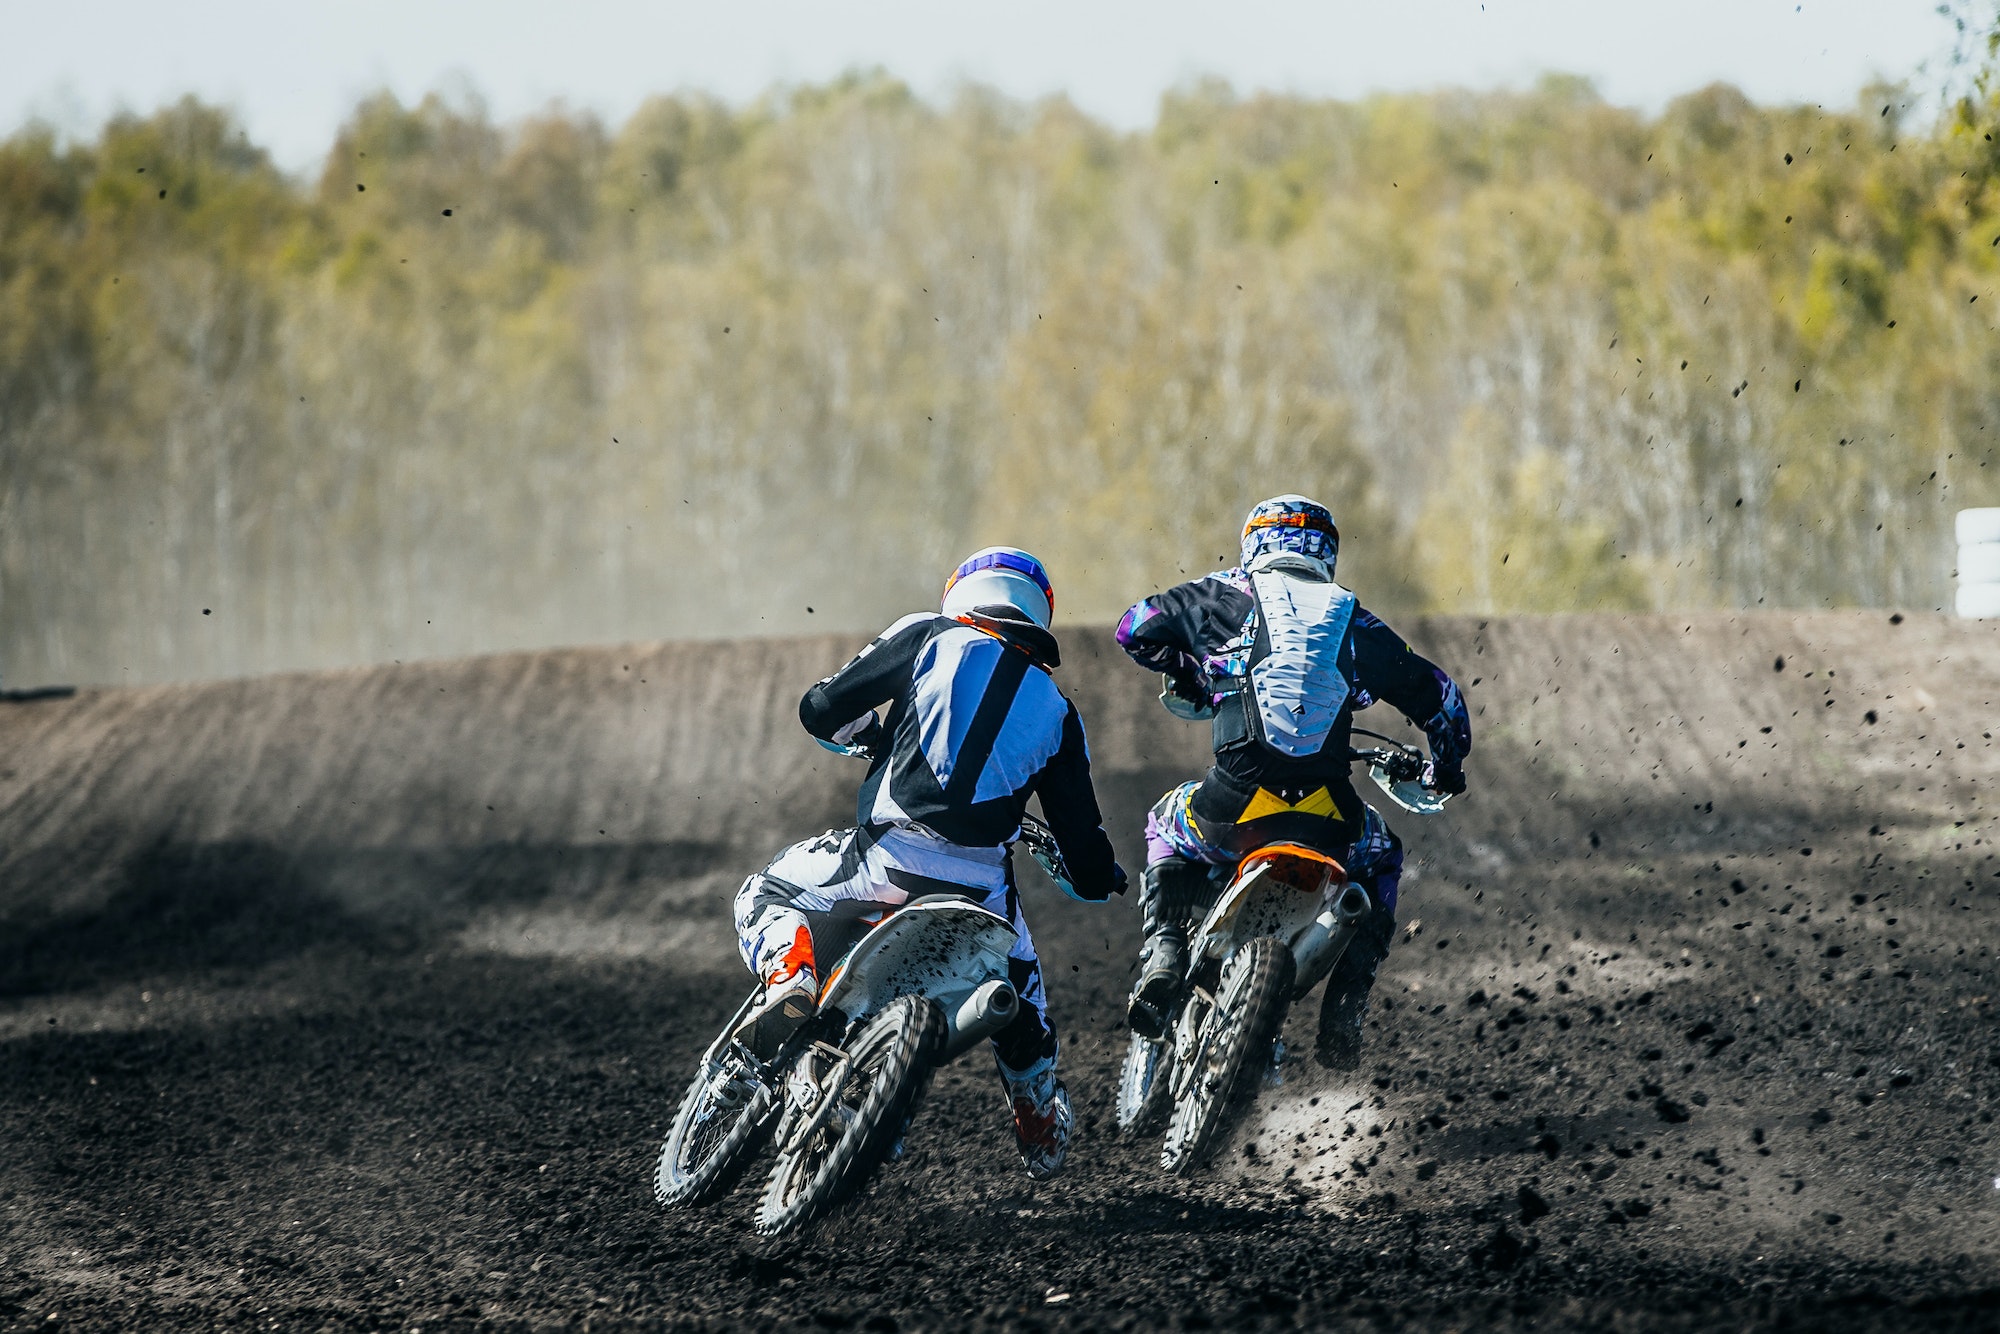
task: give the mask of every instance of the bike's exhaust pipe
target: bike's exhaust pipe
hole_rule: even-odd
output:
[[[1361,922],[1373,909],[1372,899],[1361,886],[1348,882],[1339,889],[1331,906],[1322,910],[1296,941],[1293,947],[1297,970],[1293,996],[1295,1000],[1303,996],[1330,972],[1341,956]]]
[[[995,980],[982,985],[963,1001],[950,1019],[950,1030],[942,1060],[949,1061],[983,1040],[996,1034],[1014,1020],[1020,1010],[1020,1000],[1013,987],[1007,981]]]

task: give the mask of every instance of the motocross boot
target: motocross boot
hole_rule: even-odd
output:
[[[1180,1000],[1186,974],[1187,921],[1203,906],[1199,901],[1208,887],[1208,867],[1174,858],[1145,868],[1140,893],[1146,939],[1139,955],[1143,968],[1128,1003],[1128,1026],[1141,1036],[1156,1041],[1164,1037],[1174,1009]]]
[[[1392,914],[1378,908],[1365,920],[1327,982],[1323,995],[1315,1058],[1324,1067],[1338,1071],[1353,1071],[1359,1068],[1363,1044],[1363,1030],[1369,1007],[1369,996],[1379,967],[1387,953],[1394,922]]]
[[[794,944],[780,957],[765,978],[765,990],[737,1028],[736,1039],[766,1058],[817,1011],[817,987],[809,928],[800,926]]]
[[[1064,1084],[1054,1076],[1054,1058],[1047,1058],[1018,1075],[1002,1064],[999,1071],[1009,1096],[1017,1144],[1026,1170],[1034,1180],[1048,1180],[1063,1171],[1074,1124],[1072,1106]]]

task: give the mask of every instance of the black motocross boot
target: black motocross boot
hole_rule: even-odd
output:
[[[1363,1043],[1363,1028],[1369,1008],[1369,997],[1380,963],[1386,958],[1394,926],[1393,914],[1378,907],[1367,917],[1327,981],[1323,997],[1315,1056],[1320,1065],[1338,1071],[1353,1071],[1359,1068]]]
[[[1146,940],[1139,957],[1143,968],[1128,1004],[1128,1026],[1143,1037],[1158,1040],[1165,1036],[1173,1010],[1179,1001],[1186,973],[1187,920],[1199,909],[1199,900],[1208,883],[1208,867],[1175,859],[1148,866],[1143,874],[1140,892]]]

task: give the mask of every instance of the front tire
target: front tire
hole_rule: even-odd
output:
[[[1296,966],[1291,951],[1272,937],[1257,937],[1240,946],[1223,965],[1217,986],[1215,1006],[1203,1020],[1206,1041],[1198,1048],[1196,1068],[1186,1072],[1186,1087],[1174,1106],[1161,1156],[1162,1167],[1170,1174],[1185,1175],[1208,1158],[1234,1108],[1249,1101],[1261,1080],[1264,1061],[1286,1018]]]
[[[655,1199],[664,1207],[687,1207],[708,1203],[730,1192],[763,1146],[775,1124],[773,1089],[758,1076],[754,1059],[740,1044],[730,1040],[713,1058],[705,1060],[685,1093],[659,1157],[654,1180]]]
[[[1172,1083],[1173,1049],[1171,1033],[1162,1041],[1151,1040],[1132,1032],[1121,1069],[1116,1104],[1117,1125],[1121,1133],[1134,1138],[1151,1134],[1159,1129],[1172,1105]]]
[[[847,1047],[852,1069],[836,1095],[838,1107],[800,1143],[786,1145],[779,1154],[755,1219],[755,1229],[761,1236],[777,1237],[814,1223],[860,1191],[893,1147],[926,1086],[947,1031],[943,1015],[934,1003],[920,996],[899,997],[866,1024]]]

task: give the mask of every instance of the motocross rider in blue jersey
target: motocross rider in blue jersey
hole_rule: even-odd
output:
[[[1329,510],[1305,497],[1285,494],[1253,507],[1242,532],[1241,565],[1175,586],[1131,606],[1116,629],[1117,642],[1137,663],[1169,678],[1163,700],[1183,718],[1213,718],[1214,764],[1204,777],[1169,790],[1147,816],[1148,862],[1140,890],[1147,944],[1127,1015],[1132,1029],[1146,1037],[1162,1037],[1184,980],[1188,927],[1212,905],[1220,888],[1209,873],[1272,841],[1298,841],[1335,855],[1376,905],[1325,986],[1316,1054],[1321,1063],[1342,1071],[1358,1068],[1370,988],[1390,945],[1402,859],[1401,842],[1351,786],[1348,757],[1353,713],[1382,699],[1425,730],[1432,755],[1424,785],[1444,794],[1464,791],[1463,761],[1471,747],[1469,712],[1450,676],[1420,656],[1333,579],[1340,537]]]
[[[1036,795],[1065,867],[1044,863],[1071,897],[1100,902],[1127,887],[1100,819],[1081,716],[1050,679],[1060,659],[1052,632],[1053,590],[1040,561],[1016,548],[986,548],[961,563],[946,585],[940,613],[917,613],[898,620],[848,664],[807,691],[798,710],[805,729],[830,749],[868,757],[870,767],[859,792],[857,826],[799,842],[743,884],[734,904],[741,956],[767,988],[744,1028],[800,1024],[813,1013],[823,961],[815,960],[808,912],[851,915],[939,892],[966,898],[1008,919],[1018,935],[1009,962],[1009,977],[1023,1005],[992,1043],[1024,1163],[1038,1180],[1062,1169],[1074,1119],[1069,1098],[1055,1071],[1060,1043],[1048,1012],[1042,972],[1022,911],[1010,854],[1029,798]]]

